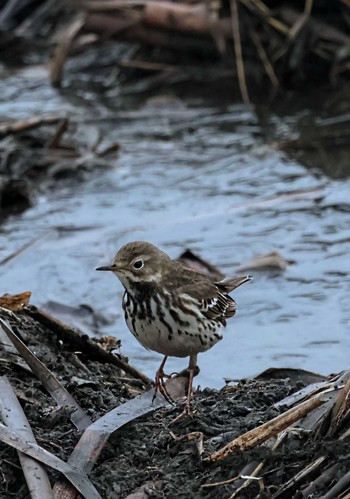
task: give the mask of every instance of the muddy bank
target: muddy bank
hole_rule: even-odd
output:
[[[98,494],[104,498],[130,497],[234,497],[233,493],[242,498],[289,497],[322,497],[330,490],[328,497],[340,497],[340,492],[348,488],[347,472],[350,464],[349,408],[343,386],[348,390],[347,373],[339,381],[323,383],[323,376],[299,370],[271,370],[254,379],[231,382],[220,390],[199,388],[194,397],[195,415],[176,424],[171,423],[181,410],[183,396],[174,407],[157,399],[154,405],[147,406],[147,378],[141,378],[137,371],[128,374],[121,368],[127,360],[116,355],[118,363],[107,360],[113,344],[107,342],[107,356],[98,358],[99,344],[85,349],[84,338],[76,336],[77,332],[49,318],[46,326],[34,319],[37,310],[31,307],[12,313],[0,308],[0,317],[8,321],[16,333],[59,381],[80,406],[83,416],[75,426],[70,419],[72,412],[58,407],[40,381],[26,366],[21,355],[11,354],[11,340],[2,334],[0,371],[2,384],[7,377],[27,417],[38,444],[66,462],[84,431],[88,433],[90,423],[104,416],[106,423],[111,411],[117,407],[115,418],[129,417],[130,422],[113,431],[106,445],[99,445],[97,455],[91,458],[92,465],[83,466]],[[28,498],[28,491],[16,451],[2,440],[0,444],[1,498]],[[291,427],[293,411],[293,405],[300,411],[310,402],[313,407],[307,415]],[[225,456],[218,457],[217,452],[234,439],[236,447]],[[138,395],[141,407],[133,415],[129,401]],[[49,478],[52,485],[58,480],[59,474],[48,467]],[[232,479],[230,483],[209,487],[207,485]],[[274,433],[263,423],[271,420]],[[256,475],[248,486],[246,476]],[[95,437],[90,429],[90,443]]]

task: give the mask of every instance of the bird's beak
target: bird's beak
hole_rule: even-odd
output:
[[[95,269],[95,270],[100,271],[113,271],[117,269],[118,268],[114,265],[108,265],[106,266],[102,266]]]

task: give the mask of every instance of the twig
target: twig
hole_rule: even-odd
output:
[[[0,126],[0,136],[11,134],[19,133],[28,129],[38,127],[42,125],[47,125],[54,124],[60,121],[63,117],[53,116],[49,116],[45,117],[34,117],[24,120],[20,120],[15,122],[2,124]]]
[[[246,105],[250,103],[246,82],[242,51],[241,41],[240,34],[239,17],[238,12],[237,0],[231,0],[230,4],[231,6],[232,33],[233,37],[235,54],[236,60],[237,72],[239,83],[240,88],[243,101]]]
[[[162,71],[176,73],[180,70],[176,67],[168,64],[164,64],[153,62],[138,60],[134,59],[132,60],[126,60],[118,61],[117,64],[119,67],[126,68],[133,68],[140,69],[146,71],[153,72]]]
[[[265,70],[273,86],[276,88],[279,86],[279,82],[273,67],[272,63],[271,63],[258,35],[252,25],[250,31],[251,37],[256,47],[259,56],[261,60]]]
[[[23,38],[33,36],[34,33],[38,33],[39,29],[43,24],[52,11],[54,6],[57,5],[57,0],[47,0],[38,6],[27,11],[31,12],[15,30],[16,35]],[[35,2],[32,3],[35,5]],[[38,31],[35,30],[38,29]]]
[[[229,497],[229,499],[233,499],[245,488],[250,485],[254,479],[261,479],[257,477],[260,473],[265,464],[265,460],[259,463],[259,464],[250,475],[251,476],[245,477],[246,476],[241,476],[242,479],[245,479],[244,483],[232,493]]]
[[[294,40],[298,35],[306,24],[310,18],[311,13],[313,4],[313,0],[305,0],[304,13],[298,18],[290,29],[288,35],[289,40]]]
[[[52,85],[58,87],[60,86],[62,80],[63,72],[64,65],[69,51],[75,38],[81,30],[85,23],[86,19],[86,13],[79,13],[71,22],[62,35],[61,42],[56,48],[53,59],[51,63],[50,72],[50,77]]]
[[[65,133],[68,127],[69,122],[67,118],[62,118],[64,119],[60,120],[53,135],[47,143],[46,142],[45,148],[50,149],[54,148],[58,148],[60,145],[63,134]]]
[[[289,31],[289,27],[284,23],[278,19],[274,18],[271,11],[262,1],[258,0],[240,0],[249,10],[256,13],[264,22],[268,24],[272,27],[277,31],[283,34],[287,35]]]
[[[102,11],[115,10],[122,9],[128,7],[144,7],[150,0],[74,0],[72,1],[75,5],[90,11]]]
[[[263,482],[258,477],[264,467],[266,463],[266,459],[264,459],[249,473],[249,477],[245,478],[243,469],[240,475],[241,479],[245,479],[242,485],[237,488],[228,499],[233,499],[245,488],[251,484],[254,479],[259,479],[259,487],[263,486]],[[284,432],[279,433],[275,441],[271,447],[271,452],[273,452],[277,449],[287,436],[287,431],[282,431]],[[248,467],[246,465],[245,469]]]
[[[226,480],[224,481],[217,482],[204,484],[200,487],[203,489],[209,488],[213,488],[219,486],[225,485],[233,483],[241,478],[241,477],[242,476],[238,475],[234,477]]]
[[[13,345],[6,334],[0,326],[0,342],[1,360],[15,365],[19,367],[28,373],[33,374],[30,368],[18,353],[18,352]],[[6,309],[2,309],[0,306],[0,313],[4,312],[8,314],[10,312]]]

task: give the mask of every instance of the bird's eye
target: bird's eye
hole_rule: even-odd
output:
[[[144,264],[143,261],[144,260],[138,260],[134,262],[133,265],[134,269],[137,269],[138,270],[142,268]]]

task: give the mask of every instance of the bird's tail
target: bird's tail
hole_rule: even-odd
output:
[[[221,281],[215,283],[218,287],[227,293],[231,292],[232,291],[241,285],[253,279],[253,277],[249,275],[245,276],[241,276],[230,278],[226,278]]]

